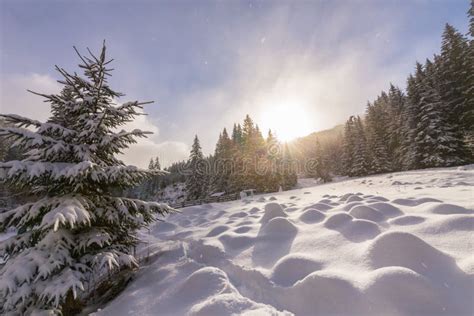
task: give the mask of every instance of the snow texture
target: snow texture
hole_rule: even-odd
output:
[[[310,187],[306,180],[301,189],[270,195],[256,196],[250,204],[239,201],[183,208],[182,213],[170,214],[164,223],[159,223],[141,235],[147,242],[141,251],[157,254],[121,295],[95,315],[359,315],[472,315],[474,311],[472,296],[474,292],[474,247],[472,241],[474,226],[473,202],[474,172],[473,168],[446,168],[381,175]],[[367,187],[368,180],[377,185]],[[395,180],[404,185],[392,185]]]

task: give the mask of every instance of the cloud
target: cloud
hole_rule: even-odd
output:
[[[49,103],[43,102],[42,97],[29,93],[26,89],[41,93],[48,94],[56,93],[60,91],[60,85],[50,76],[41,74],[34,73],[30,74],[17,74],[6,76],[2,76],[0,86],[0,113],[12,113],[33,118],[42,121],[46,120],[49,116],[50,112],[50,108]]]
[[[48,94],[58,93],[62,86],[53,78],[47,74],[41,74],[33,73],[31,74],[15,74],[7,76],[2,76],[0,84],[0,113],[12,113],[36,119],[36,120],[45,121],[50,117],[50,107],[49,103],[43,101],[41,97],[27,92],[26,89],[41,93]],[[137,143],[132,145],[121,157],[127,164],[131,164],[143,167],[147,167],[150,158],[157,156],[162,160],[162,165],[166,166],[175,161],[186,159],[188,155],[188,149],[187,145],[183,143],[170,141],[158,142],[159,128],[145,114],[137,117],[134,121],[127,124],[123,129],[127,130],[140,129],[154,133],[147,138],[138,139]]]
[[[159,128],[151,121],[149,116],[145,115],[135,116],[135,120],[125,125],[123,129],[128,130],[140,129],[141,130],[154,133],[145,138],[137,139],[137,143],[130,146],[121,157],[126,163],[146,168],[151,158],[159,157],[160,163],[163,168],[174,162],[187,159],[189,154],[189,148],[185,143],[174,141],[159,142]]]
[[[396,3],[374,5],[374,2],[347,1],[258,4],[250,11],[246,4],[224,5],[212,5],[212,9],[196,10],[188,17],[189,9],[163,7],[161,11],[166,19],[144,19],[148,22],[142,26],[143,14],[138,14],[144,35],[137,38],[134,30],[109,34],[111,51],[116,58],[113,87],[127,93],[127,99],[156,100],[156,104],[144,108],[151,116],[138,118],[130,127],[154,131],[149,139],[142,140],[125,154],[124,161],[145,167],[151,156],[162,155],[163,162],[187,158],[186,144],[190,145],[195,134],[199,136],[205,155],[213,152],[219,133],[223,127],[232,128],[233,122],[241,122],[248,113],[259,123],[271,124],[271,120],[262,119],[275,105],[294,104],[304,107],[312,131],[321,130],[343,122],[352,114],[363,114],[367,100],[374,100],[382,89],[387,89],[390,82],[404,87],[407,75],[412,71],[416,60],[423,60],[439,50],[439,33],[434,33],[426,22],[426,30],[415,28],[424,23],[433,13],[416,14],[417,19],[413,19],[413,4],[402,6]],[[25,88],[44,91],[57,85],[51,77],[37,74],[5,78],[2,82],[1,112],[26,112],[37,118],[47,118],[47,104],[42,103],[40,98],[26,93]],[[91,42],[90,34],[86,34],[83,45]],[[69,44],[70,36],[59,39]],[[41,59],[49,61],[50,52]],[[148,41],[146,34],[158,41]],[[178,22],[179,29],[172,28]],[[260,125],[262,129],[273,127]],[[63,59],[73,60],[73,56]]]
[[[217,46],[208,50],[231,52],[233,57],[231,66],[224,70],[227,74],[222,80],[210,86],[178,96],[176,103],[182,111],[176,118],[182,127],[178,132],[182,138],[191,140],[194,133],[199,135],[205,153],[212,152],[220,130],[224,127],[231,128],[233,123],[241,122],[246,114],[250,114],[257,123],[268,121],[263,118],[275,107],[287,102],[288,106],[299,106],[303,107],[310,122],[312,131],[330,128],[345,121],[350,115],[363,113],[367,100],[373,100],[383,89],[387,89],[390,82],[404,86],[404,81],[414,60],[403,55],[394,57],[390,55],[397,47],[398,28],[404,21],[398,14],[367,11],[367,19],[373,18],[377,28],[361,27],[357,36],[348,36],[354,21],[353,7],[344,5],[330,12],[320,28],[308,29],[307,41],[302,41],[302,34],[295,34],[289,23],[295,19],[290,17],[293,13],[286,5],[268,11],[251,24],[251,29],[245,29],[245,25],[224,40],[209,43]],[[259,126],[265,130],[273,126]],[[290,126],[299,122],[288,122]]]
[[[175,132],[183,139],[192,139],[193,134],[198,133],[205,153],[212,152],[220,130],[224,127],[231,128],[234,122],[241,122],[246,114],[250,114],[257,122],[270,122],[263,117],[275,107],[283,105],[304,107],[313,131],[325,129],[344,122],[350,115],[363,114],[368,100],[373,100],[392,83],[404,88],[406,79],[417,58],[428,56],[437,49],[434,42],[420,39],[416,46],[401,50],[400,28],[404,25],[406,17],[403,13],[383,10],[364,10],[363,4],[345,4],[325,13],[319,26],[296,34],[293,26],[298,23],[292,17],[293,12],[286,5],[266,11],[264,15],[249,26],[239,25],[239,30],[230,30],[228,36],[217,42],[211,42],[210,51],[222,51],[233,57],[229,67],[222,70],[226,74],[221,81],[198,90],[186,91],[175,97],[175,101],[181,111],[174,119],[182,127]],[[353,25],[355,11],[365,15],[358,18],[358,25]],[[262,130],[273,127],[261,125]],[[302,13],[302,20],[308,16]],[[291,125],[299,122],[287,122]]]
[[[138,143],[131,146],[125,152],[122,158],[126,163],[146,168],[149,162],[152,157],[158,157],[162,167],[168,166],[172,163],[177,161],[186,160],[189,155],[189,146],[181,142],[172,141],[168,141],[157,143],[149,139],[141,139]]]

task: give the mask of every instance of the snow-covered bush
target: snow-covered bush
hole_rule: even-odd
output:
[[[17,229],[18,234],[0,243],[0,254],[5,262],[0,265],[0,313],[13,313],[29,314],[39,310],[59,313],[66,302],[75,301],[87,282],[104,271],[115,271],[126,266],[133,266],[137,263],[131,252],[137,241],[136,230],[154,221],[154,213],[163,214],[172,210],[167,205],[157,203],[118,197],[114,193],[124,188],[136,185],[150,176],[162,173],[126,165],[115,157],[138,137],[145,137],[147,132],[136,130],[129,132],[117,129],[141,113],[143,103],[129,102],[118,106],[113,100],[124,95],[111,89],[107,82],[111,69],[107,68],[111,61],[105,58],[106,49],[104,44],[100,56],[85,57],[78,53],[82,61],[79,67],[84,70],[84,78],[56,66],[63,79],[58,81],[64,86],[60,94],[46,95],[35,92],[51,104],[51,116],[46,123],[12,114],[0,114],[15,127],[0,127],[0,135],[15,140],[14,145],[26,149],[24,159],[0,163],[0,181],[11,186],[26,190],[39,197],[36,201],[25,204],[0,214],[0,230]]]

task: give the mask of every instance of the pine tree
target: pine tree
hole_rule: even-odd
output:
[[[243,189],[256,189],[256,172],[257,168],[256,159],[256,140],[257,138],[256,133],[256,129],[253,121],[248,114],[246,116],[243,123],[242,132],[242,148],[241,152],[242,162],[242,170],[238,173],[239,183]]]
[[[252,145],[253,137],[255,133],[255,128],[253,120],[252,120],[248,114],[247,114],[244,120],[241,135],[243,145],[248,149],[250,149],[251,145]]]
[[[287,143],[285,143],[283,151],[283,156],[281,168],[282,180],[281,184],[283,189],[286,190],[292,189],[297,183],[297,176],[295,168],[294,160],[293,159]]]
[[[243,143],[242,142],[242,129],[240,124],[234,124],[232,133],[231,142],[231,155],[232,165],[231,176],[229,182],[229,192],[237,192],[243,189],[243,180],[242,173],[244,169],[242,150]]]
[[[155,157],[154,166],[154,170],[159,170],[157,171],[161,170],[161,165],[159,161],[159,158],[157,157]]]
[[[367,109],[366,122],[367,148],[370,158],[370,173],[381,173],[390,171],[392,164],[390,160],[389,148],[388,148],[390,136],[388,127],[390,120],[387,110],[388,97],[384,91],[381,95],[373,104],[368,104]]]
[[[242,129],[240,124],[234,124],[233,129],[232,135],[232,139],[233,143],[237,146],[241,146],[242,144]]]
[[[369,162],[367,150],[367,142],[365,130],[361,118],[358,116],[356,117],[354,126],[355,130],[354,153],[352,169],[352,174],[356,176],[364,176],[369,174]]]
[[[255,167],[254,173],[252,179],[254,188],[259,191],[263,192],[267,191],[268,179],[270,175],[269,164],[267,157],[267,149],[265,140],[257,124],[256,123],[255,127],[253,139],[253,152]]]
[[[323,152],[322,147],[318,139],[316,139],[315,148],[315,160],[316,164],[315,169],[315,177],[320,179],[325,183],[332,181],[331,176],[329,170],[328,162]]]
[[[391,157],[391,170],[396,171],[402,170],[403,162],[403,154],[402,150],[403,138],[403,128],[404,122],[403,117],[403,113],[405,109],[406,102],[406,98],[401,89],[390,84],[390,87],[388,95],[388,112],[389,117],[388,130],[389,136],[388,149],[389,157]]]
[[[423,66],[417,62],[415,74],[414,76],[410,75],[407,82],[407,104],[402,114],[405,123],[403,129],[403,142],[402,146],[403,160],[403,169],[407,170],[420,168],[421,164],[422,154],[419,144],[415,141],[416,133],[416,129],[420,121],[421,101],[422,97],[421,92],[425,74],[424,73]]]
[[[154,170],[154,162],[153,158],[151,158],[149,163],[148,168],[150,170]]]
[[[354,117],[352,116],[346,121],[344,129],[343,160],[343,165],[344,173],[352,177],[352,167],[354,163],[355,141],[355,130]]]
[[[421,155],[420,168],[460,165],[464,162],[463,157],[465,157],[462,135],[454,128],[449,120],[448,113],[449,110],[441,99],[437,79],[438,79],[435,65],[428,59],[425,65],[425,75],[423,79],[423,84],[421,88],[420,120],[415,130],[415,141],[420,151]]]
[[[148,133],[138,130],[117,132],[117,128],[132,120],[141,110],[144,103],[130,102],[117,106],[112,101],[124,95],[111,89],[107,82],[111,70],[105,56],[106,49],[104,44],[100,56],[84,57],[78,53],[85,78],[56,67],[63,79],[59,81],[64,87],[61,94],[38,94],[51,104],[51,116],[46,123],[16,115],[1,115],[16,127],[0,128],[0,135],[15,138],[15,144],[27,150],[24,159],[0,163],[0,180],[10,185],[30,191],[40,198],[0,214],[1,230],[13,227],[17,229],[18,234],[0,243],[0,251],[5,262],[0,268],[0,313],[30,314],[38,310],[68,313],[87,283],[95,276],[108,272],[112,273],[123,267],[136,266],[137,262],[131,252],[138,239],[135,232],[154,220],[154,212],[162,214],[171,210],[166,205],[113,196],[117,188],[121,189],[136,185],[154,173],[126,165],[114,156],[134,142],[136,137],[144,137]]]
[[[230,192],[230,180],[232,173],[233,168],[232,153],[232,141],[229,136],[225,127],[222,132],[219,136],[218,143],[217,141],[214,157],[214,161],[211,165],[213,174],[212,177],[211,192]]]
[[[466,108],[465,112],[462,117],[463,124],[465,132],[465,141],[467,146],[470,151],[470,159],[472,163],[474,160],[474,0],[471,0],[471,4],[470,9],[468,13],[469,19],[469,35],[470,39],[468,44],[468,48],[465,67],[467,71],[466,86],[464,90],[465,97],[466,101]]]
[[[143,191],[141,195],[148,199],[152,198],[150,199],[156,198],[156,194],[157,194],[160,188],[162,175],[154,175],[139,189]],[[161,171],[161,167],[158,156],[154,158],[156,159],[151,158],[148,167],[149,170],[154,171]]]
[[[207,194],[207,185],[208,185],[206,177],[207,176],[206,163],[203,155],[197,134],[194,139],[190,155],[188,162],[189,174],[186,180],[186,188],[188,195],[188,199],[192,200],[204,198]]]
[[[454,129],[454,133],[463,135],[464,137],[468,138],[472,132],[474,120],[474,110],[472,102],[470,99],[470,91],[472,88],[472,82],[469,82],[469,57],[468,59],[469,45],[467,39],[451,25],[446,24],[442,39],[441,55],[438,65],[439,69],[438,73],[439,89],[440,99],[449,110],[447,113],[449,122]],[[464,160],[469,159],[469,156],[459,157]]]
[[[8,151],[11,146],[11,142],[6,139],[3,139],[1,143],[0,141],[0,161],[5,161],[8,153]],[[3,119],[0,119],[0,128],[9,127]]]
[[[278,190],[280,185],[282,182],[282,175],[279,166],[282,160],[282,150],[281,145],[275,135],[269,130],[265,141],[266,145],[266,155],[264,159],[265,169],[265,173],[263,183],[263,191],[268,192],[274,192]]]

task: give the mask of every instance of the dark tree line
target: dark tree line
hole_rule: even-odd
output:
[[[462,165],[474,161],[474,17],[474,10],[471,5],[470,13],[470,30],[467,37],[447,23],[443,35],[440,55],[434,55],[432,59],[427,59],[424,64],[417,63],[415,73],[408,76],[406,92],[402,92],[398,87],[391,85],[388,92],[383,92],[372,102],[368,102],[365,118],[351,116],[345,124],[344,137],[343,173],[352,176],[362,176],[370,174],[413,169]]]

